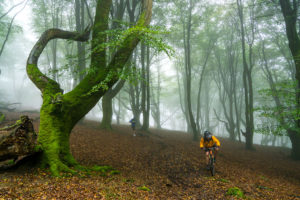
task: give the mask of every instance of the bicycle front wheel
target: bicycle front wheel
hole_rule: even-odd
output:
[[[210,168],[211,175],[214,176],[215,174],[215,167],[213,163]]]

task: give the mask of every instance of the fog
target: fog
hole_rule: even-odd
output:
[[[236,5],[231,1],[210,1],[210,5],[206,5],[205,1],[195,1],[193,7],[186,2],[174,1],[175,2],[161,1],[154,4],[154,12],[152,22],[153,26],[167,26],[167,34],[162,34],[162,40],[174,50],[172,57],[163,52],[158,53],[152,48],[150,65],[151,89],[151,113],[154,109],[154,103],[159,103],[161,128],[190,132],[194,131],[187,122],[188,109],[189,105],[197,125],[197,130],[200,134],[205,130],[211,130],[216,136],[230,137],[229,129],[233,128],[234,136],[237,141],[240,134],[237,125],[244,131],[246,126],[243,83],[242,81],[243,67],[239,21]],[[0,86],[1,102],[13,105],[17,111],[39,110],[42,104],[41,93],[28,77],[26,73],[26,61],[33,46],[43,32],[54,24],[50,21],[43,27],[41,7],[37,1],[27,3],[26,8],[17,15],[13,24],[16,28],[12,32],[0,58]],[[253,20],[252,15],[254,11],[258,17],[267,7],[257,5],[256,10],[251,10],[252,1],[247,1],[245,16],[246,43],[253,45],[255,50],[252,71],[254,108],[269,105],[275,105],[274,100],[261,100],[259,90],[270,89],[267,78],[266,71],[262,66],[264,62],[269,62],[271,73],[275,74],[278,82],[293,79],[293,70],[289,71],[289,67],[295,68],[288,47],[282,17],[278,12],[265,20]],[[76,43],[59,41],[57,45],[57,53],[58,81],[65,93],[71,90],[76,79],[72,77],[72,69],[62,69],[76,59],[69,57],[67,50],[74,56]],[[257,144],[280,146],[291,148],[291,143],[284,130],[276,136],[259,133],[258,126],[262,124],[280,124],[276,119],[260,115],[261,111],[254,110],[254,126],[255,130],[253,142]],[[113,101],[114,114],[112,118],[113,123],[117,123],[116,110],[120,110],[120,123],[129,125],[129,120],[134,117],[132,110],[128,108],[131,100],[130,91],[136,85],[130,85],[129,80],[116,98]],[[74,9],[71,3],[64,2],[60,4],[66,9],[59,10],[61,23],[54,27],[74,31]],[[42,72],[51,76],[51,70],[54,65],[50,48],[51,44],[50,43],[39,59],[39,67]],[[103,115],[101,101],[87,114],[85,118],[101,121]],[[2,13],[22,1],[3,1],[2,8]],[[278,21],[277,26],[281,27],[283,32],[273,33],[266,26],[272,29],[270,22]],[[5,22],[9,22],[12,17],[22,8],[25,2],[8,14]],[[135,53],[137,68],[141,68],[140,45]],[[185,96],[189,93],[185,88],[189,83],[191,85],[190,104]],[[154,117],[150,114],[150,127],[156,127],[156,123]],[[90,12],[94,13],[94,2],[88,0]],[[251,36],[251,23],[255,23],[255,37]],[[267,52],[265,60],[260,52],[263,47]],[[236,96],[231,96],[230,87],[235,87]],[[3,36],[6,30],[2,29],[1,41],[5,41]],[[280,44],[275,42],[275,38],[283,39]],[[140,112],[140,122],[143,123],[143,116]],[[189,19],[189,11],[193,15],[193,19]],[[240,140],[245,142],[245,137],[241,135]],[[163,12],[163,8],[168,8],[169,12]],[[247,53],[253,47],[247,46]],[[127,14],[125,14],[124,21],[128,20]],[[269,12],[277,9],[275,5]],[[87,64],[89,64],[89,55],[87,54]],[[185,27],[189,22],[191,27]],[[42,20],[38,23],[39,15]],[[191,46],[187,52],[187,45]],[[85,49],[89,50],[88,43]],[[88,17],[86,16],[86,23],[88,23]],[[189,66],[191,71],[186,71]],[[235,86],[229,84],[235,82]],[[22,29],[17,31],[18,26]],[[230,98],[235,98],[235,102]],[[159,96],[159,100],[155,99]],[[238,117],[240,121],[236,121]]]

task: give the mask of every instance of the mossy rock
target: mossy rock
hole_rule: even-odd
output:
[[[240,188],[236,187],[232,187],[234,188],[229,188],[226,193],[226,195],[237,196],[235,197],[241,198],[245,198],[245,196],[243,192]]]

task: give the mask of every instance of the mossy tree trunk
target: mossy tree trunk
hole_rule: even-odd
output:
[[[108,21],[112,0],[98,0],[97,4],[92,37],[92,41],[91,66],[92,70],[85,77],[72,91],[64,94],[57,82],[49,78],[39,70],[37,65],[38,59],[43,50],[49,41],[53,39],[67,39],[77,41],[88,41],[90,32],[88,28],[84,33],[64,31],[59,29],[51,29],[44,32],[33,48],[27,61],[27,73],[29,77],[40,90],[43,98],[43,102],[40,113],[40,126],[38,139],[38,143],[41,145],[42,153],[41,163],[45,166],[49,166],[53,175],[58,176],[60,172],[76,172],[69,167],[80,167],[70,153],[69,144],[69,138],[71,131],[78,121],[86,115],[106,92],[108,88],[112,87],[119,79],[117,72],[123,68],[139,41],[139,33],[128,35],[121,44],[108,63],[106,56],[106,49],[96,47],[106,42],[106,36],[104,32],[108,29]],[[152,7],[152,0],[142,0],[142,13],[137,26],[147,26],[150,22]],[[104,83],[107,87],[101,87]]]

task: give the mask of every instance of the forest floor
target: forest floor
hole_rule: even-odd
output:
[[[85,121],[75,127],[70,138],[70,144],[73,155],[83,166],[103,165],[112,166],[114,170],[106,173],[94,172],[89,175],[58,178],[52,177],[48,171],[21,167],[17,169],[0,172],[0,199],[121,199],[155,199],[159,200],[172,199],[243,199],[240,197],[227,194],[230,188],[238,187],[244,194],[244,199],[300,199],[300,162],[292,161],[289,157],[289,150],[282,148],[255,146],[256,151],[246,151],[242,143],[229,141],[221,138],[221,149],[216,164],[216,174],[213,178],[205,168],[205,157],[199,146],[199,142],[192,141],[191,136],[181,132],[151,129],[148,133],[138,131],[137,137],[132,136],[132,131],[128,125],[113,126],[113,131],[103,131],[98,128],[99,122]],[[27,113],[34,121],[35,128],[38,129],[38,114]],[[18,118],[17,114],[8,116],[7,120],[13,120]]]

